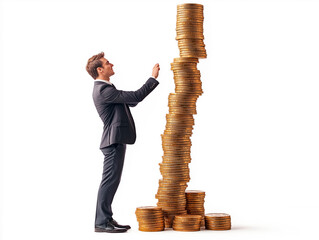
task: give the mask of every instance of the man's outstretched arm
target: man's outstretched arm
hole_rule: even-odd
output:
[[[155,64],[153,68],[152,75],[141,88],[136,91],[126,91],[118,90],[112,87],[106,86],[105,88],[101,89],[101,93],[100,93],[103,98],[103,102],[108,103],[122,103],[131,104],[135,105],[143,100],[148,94],[154,90],[159,83],[156,79],[158,77],[160,68],[159,69],[159,64]]]
[[[157,76],[158,78],[160,67],[159,69],[159,64],[155,64],[155,66],[153,68],[152,75],[151,77],[155,79],[157,79]],[[137,106],[138,102],[133,102],[135,103],[128,103],[129,108],[130,107],[134,107]]]

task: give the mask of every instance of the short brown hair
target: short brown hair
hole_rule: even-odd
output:
[[[100,67],[102,67],[103,62],[99,60],[104,57],[104,52],[102,52],[98,54],[91,57],[88,61],[86,67],[87,72],[94,78],[92,79],[96,79],[98,76],[97,68]]]

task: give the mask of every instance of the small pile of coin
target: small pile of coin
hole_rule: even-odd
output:
[[[200,231],[201,220],[201,216],[199,215],[189,215],[185,214],[187,215],[178,215],[174,217],[173,226],[173,230],[180,231]]]
[[[178,45],[180,52],[180,57],[189,57],[206,58],[207,54],[206,55],[205,45],[203,41],[204,37],[203,32],[203,22],[204,18],[203,13],[203,5],[199,4],[181,4],[177,6],[177,11],[176,34],[177,32],[176,40],[178,41]]]
[[[138,207],[135,212],[139,226],[139,230],[142,231],[152,232],[159,231],[163,231],[165,226],[164,225],[164,218],[162,209],[160,207],[152,206],[145,206],[143,207]]]
[[[205,215],[205,225],[206,229],[213,230],[230,230],[231,228],[231,218],[229,214],[221,213],[209,213]]]
[[[201,215],[202,217],[201,222],[201,226],[204,226],[205,224],[205,217],[204,219],[205,214],[204,203],[205,193],[204,191],[194,190],[188,190],[185,192],[186,196],[186,209],[188,214],[195,215]]]

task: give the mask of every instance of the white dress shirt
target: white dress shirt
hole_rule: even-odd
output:
[[[97,81],[104,82],[110,85],[114,85],[112,83],[107,80],[100,79],[99,80],[98,78],[93,81]]]

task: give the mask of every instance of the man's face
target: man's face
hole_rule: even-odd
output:
[[[101,60],[103,64],[102,63],[102,67],[99,67],[98,70],[99,76],[106,77],[104,78],[108,78],[113,75],[114,75],[113,66],[114,65],[110,63],[107,59],[103,58],[99,59]]]

